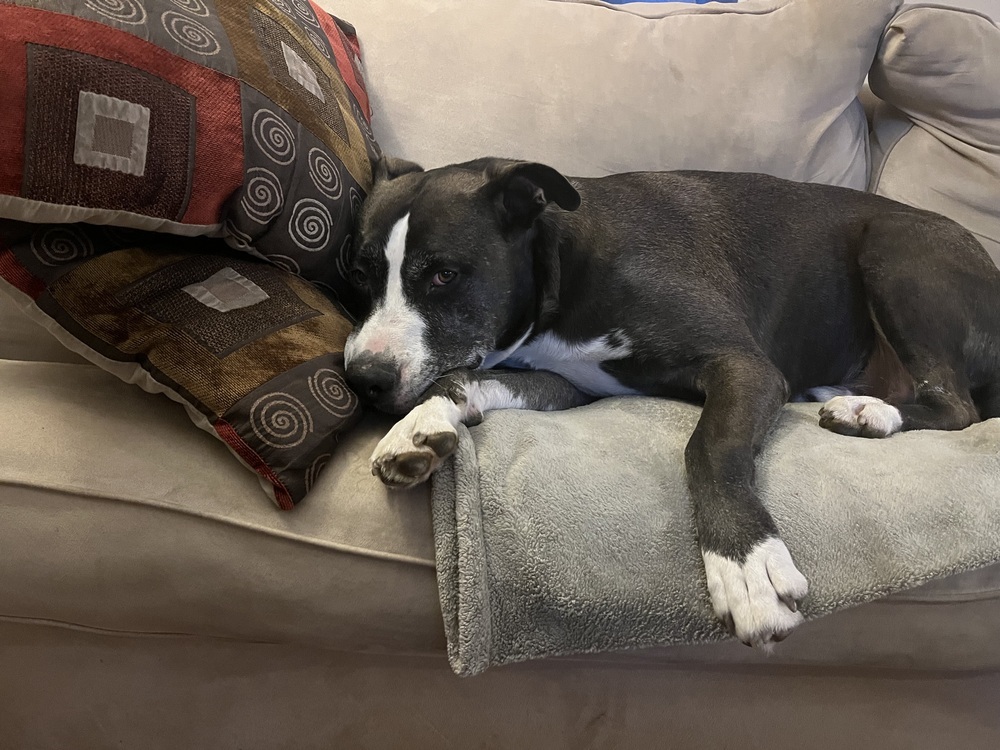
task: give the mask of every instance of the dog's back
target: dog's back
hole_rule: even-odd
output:
[[[890,221],[921,227],[920,233],[939,240],[917,246],[929,266],[946,259],[951,270],[969,277],[969,292],[982,295],[986,304],[992,290],[1000,289],[1000,273],[971,233],[947,218],[877,196],[839,187],[797,183],[761,174],[688,171],[626,174],[572,181],[580,193],[587,212],[558,213],[559,232],[571,234],[573,248],[587,248],[587,273],[564,273],[567,297],[601,301],[578,311],[578,320],[566,322],[569,327],[590,330],[589,318],[627,315],[631,324],[653,329],[656,320],[670,320],[672,336],[678,327],[701,339],[728,327],[745,325],[768,357],[781,368],[795,393],[829,383],[832,372],[842,375],[855,387],[880,397],[901,396],[912,388],[903,368],[873,322],[858,260],[873,221]],[[980,339],[985,361],[988,349],[1000,356],[1000,342],[987,334]],[[879,242],[912,242],[901,235],[898,240],[882,237]],[[989,329],[1000,337],[1000,321]]]

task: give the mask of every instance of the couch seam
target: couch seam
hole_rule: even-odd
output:
[[[876,170],[872,175],[870,183],[869,193],[877,195],[880,187],[883,174],[896,148],[910,133],[915,126],[916,128],[916,123],[903,112],[887,102],[880,100],[885,106],[891,107],[901,114],[908,122],[906,129],[898,136],[884,153],[883,157]],[[873,113],[870,137],[877,132],[875,120],[878,114],[877,108]]]
[[[696,658],[664,661],[660,660],[644,661],[642,657],[618,660],[606,651],[589,654],[577,654],[530,660],[491,667],[490,672],[499,666],[505,667],[528,666],[545,669],[559,669],[561,663],[582,667],[649,670],[672,669],[710,671],[751,671],[771,666],[783,670],[813,669],[826,671],[837,670],[875,669],[889,677],[897,675],[925,674],[948,678],[964,674],[994,674],[997,670],[993,668],[978,669],[914,668],[894,665],[884,666],[865,663],[850,664],[801,661],[793,661],[774,664],[734,661],[705,662]],[[447,653],[442,649],[418,651],[412,649],[390,650],[384,648],[372,649],[353,649],[337,648],[305,642],[243,638],[231,636],[169,632],[151,632],[111,629],[46,618],[31,618],[0,614],[0,623],[66,630],[100,636],[158,640],[186,640],[265,646],[272,646],[319,650],[323,652],[382,658],[409,658],[434,659],[447,663]],[[718,646],[735,643],[732,639],[699,644],[678,644],[683,648],[697,648],[701,646]],[[674,647],[653,647],[657,649]]]
[[[14,480],[0,480],[0,487],[7,486],[31,490],[42,490],[90,500],[114,503],[118,502],[132,506],[153,508],[191,518],[206,520],[234,528],[301,544],[389,562],[400,562],[435,569],[435,561],[400,553],[373,550],[343,543],[324,540],[314,537],[305,537],[260,525],[236,521],[229,517],[204,511],[195,512],[173,505],[154,500],[142,499],[134,499],[104,495],[86,488],[61,486],[53,484],[43,485]]]
[[[660,15],[647,16],[623,5],[614,5],[605,3],[601,0],[549,0],[549,2],[558,2],[566,4],[584,5],[609,11],[621,13],[647,21],[660,21],[677,16],[686,17],[700,15],[710,16],[731,15],[750,17],[761,17],[773,14],[782,10],[784,6],[779,6],[761,10],[755,10],[731,8],[705,8],[701,6],[663,9],[667,11]]]
[[[97,635],[143,639],[166,640],[192,640],[215,641],[234,644],[243,644],[273,646],[285,646],[299,648],[314,648],[332,652],[366,655],[400,655],[442,657],[446,654],[443,649],[431,651],[402,650],[390,651],[383,648],[375,649],[360,649],[338,648],[307,642],[301,642],[285,639],[272,639],[175,631],[150,631],[110,628],[44,617],[27,617],[0,613],[0,623],[8,623],[21,626],[33,626],[69,630]]]
[[[907,5],[900,9],[887,25],[887,29],[898,19],[912,12],[922,10],[936,10],[976,16],[985,20],[991,25],[995,27],[1000,28],[996,21],[984,13],[975,9],[962,7],[944,5],[936,3],[922,3],[918,4]]]

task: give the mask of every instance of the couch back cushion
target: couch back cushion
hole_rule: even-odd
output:
[[[376,112],[375,131],[383,151],[431,166],[487,155],[540,160],[574,176],[594,176],[623,171],[691,168],[764,172],[788,178],[865,188],[868,178],[866,120],[856,97],[886,26],[900,0],[749,0],[733,4],[660,3],[616,6],[598,3],[531,0],[319,0],[352,19],[362,40],[370,95]]]
[[[1000,27],[984,15],[969,11],[931,6],[911,6],[901,12],[890,22],[868,80],[873,92],[880,100],[873,114],[873,152],[872,191],[903,202],[947,215],[973,231],[1000,266]]]

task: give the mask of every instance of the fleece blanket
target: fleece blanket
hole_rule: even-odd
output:
[[[460,675],[473,675],[495,665],[541,657],[720,640],[728,636],[712,615],[694,529],[683,464],[683,448],[700,414],[700,407],[662,399],[618,398],[559,413],[493,412],[477,428],[461,428],[457,455],[435,475],[432,498],[439,587],[452,669]],[[800,569],[810,579],[810,591],[801,608],[808,620],[934,579],[1000,561],[1000,420],[990,420],[960,432],[912,432],[878,441],[843,436],[818,428],[817,404],[796,404],[786,407],[758,463],[758,487]]]

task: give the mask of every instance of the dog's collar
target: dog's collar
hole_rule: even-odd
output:
[[[478,369],[491,369],[499,365],[507,359],[518,349],[524,344],[534,331],[534,324],[531,324],[520,338],[511,346],[504,350],[490,353],[485,356]]]

